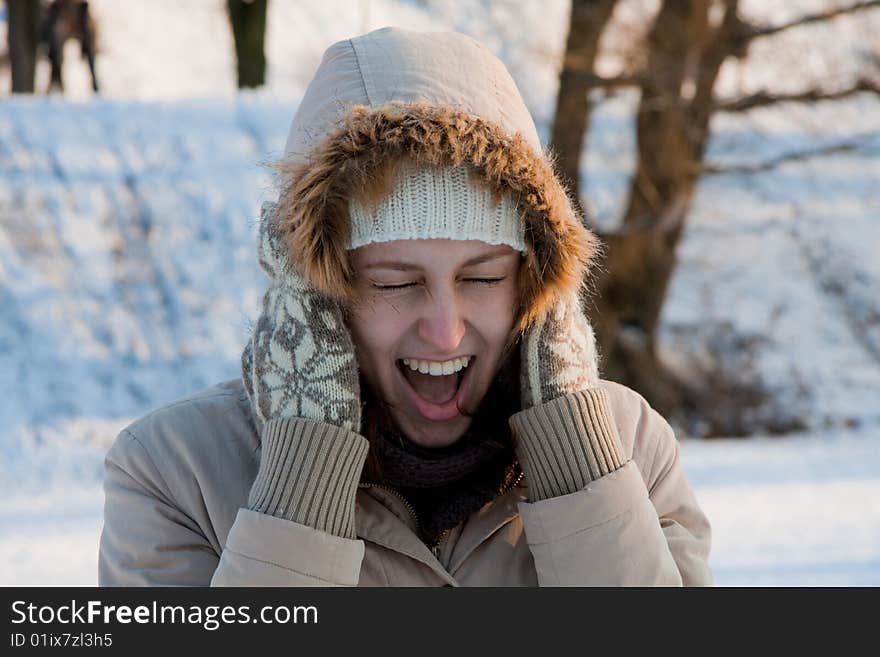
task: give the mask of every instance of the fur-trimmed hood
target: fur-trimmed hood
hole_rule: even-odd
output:
[[[376,202],[388,191],[403,166],[467,166],[473,175],[498,194],[511,193],[517,201],[528,249],[520,279],[522,303],[520,329],[544,315],[560,295],[579,290],[598,247],[595,237],[583,226],[553,170],[549,155],[543,152],[533,122],[510,75],[500,61],[474,39],[458,33],[423,33],[393,28],[386,28],[332,45],[327,51],[293,119],[283,161],[278,163],[280,194],[273,221],[286,242],[292,265],[318,289],[340,300],[351,299],[353,275],[347,249],[350,232],[348,201]]]

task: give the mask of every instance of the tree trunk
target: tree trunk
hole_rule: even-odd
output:
[[[580,201],[579,174],[579,164],[590,115],[590,104],[588,93],[591,87],[590,79],[598,49],[600,36],[612,13],[617,0],[573,0],[569,31],[560,79],[550,146],[557,156],[558,171],[573,200],[586,216]]]
[[[234,39],[237,64],[238,88],[253,88],[261,86],[265,83],[266,60],[264,50],[264,41],[268,0],[228,0],[228,11]]]
[[[709,0],[665,0],[648,38],[649,58],[637,118],[638,161],[630,189],[629,200],[620,231],[606,236],[606,260],[596,285],[597,293],[592,315],[601,350],[604,375],[639,390],[657,410],[666,415],[692,403],[692,391],[663,367],[656,354],[656,335],[666,293],[676,265],[676,251],[687,217],[702,163],[713,105],[712,90],[723,60],[736,50],[737,0],[724,0],[725,14],[720,26],[714,29],[709,22]]]
[[[35,88],[36,59],[39,30],[40,8],[38,0],[7,0],[8,20],[8,47],[12,72],[12,93],[33,93]]]

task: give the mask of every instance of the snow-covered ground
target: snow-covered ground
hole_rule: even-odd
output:
[[[324,48],[334,40],[386,24],[470,32],[506,60],[545,137],[555,92],[555,69],[566,27],[568,3],[458,2],[270,2],[267,88],[239,95],[235,93],[231,43],[220,0],[194,0],[185,6],[166,0],[135,4],[91,0],[103,31],[99,70],[106,100],[91,100],[84,68],[74,55],[66,63],[69,97],[0,99],[0,584],[89,585],[96,582],[96,553],[101,524],[101,457],[121,427],[150,409],[237,373],[239,355],[265,284],[254,258],[254,226],[260,201],[272,195],[264,163],[280,155],[291,115]],[[736,171],[706,177],[700,185],[663,318],[661,348],[682,367],[720,365],[744,382],[759,382],[773,397],[766,414],[804,426],[800,435],[715,441],[683,440],[683,466],[714,526],[712,563],[719,584],[880,585],[880,315],[880,99],[867,94],[811,107],[783,106],[716,120],[708,157],[716,165],[754,164],[843,142],[850,148],[755,173]],[[790,91],[793,81],[852,77],[865,36],[880,32],[879,12],[840,20],[824,31],[791,32],[787,49],[757,48],[753,64],[726,68],[722,79],[726,94],[753,91],[771,80]],[[609,225],[618,217],[633,159],[632,96],[623,95],[600,103],[592,123],[583,183],[599,222]],[[784,21],[823,3],[808,0],[798,3],[746,3],[748,10],[765,20]],[[636,1],[626,0],[618,20],[630,20]],[[614,74],[615,57],[608,55],[603,73]],[[814,48],[797,57],[798,47],[808,41]],[[523,39],[522,21],[533,27]]]
[[[713,526],[713,546],[710,561],[718,586],[880,586],[880,454],[877,429],[868,431],[824,432],[820,434],[783,437],[755,437],[741,440],[685,441],[683,445],[683,463],[686,474]]]

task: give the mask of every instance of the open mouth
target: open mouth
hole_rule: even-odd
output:
[[[475,358],[474,356],[465,356],[441,362],[405,358],[397,361],[398,367],[407,385],[413,402],[420,414],[428,420],[448,420],[458,415],[459,402]]]

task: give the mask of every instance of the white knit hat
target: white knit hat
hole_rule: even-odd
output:
[[[523,253],[527,252],[524,237],[524,227],[511,194],[503,194],[497,203],[487,186],[473,181],[466,166],[409,168],[397,178],[393,190],[374,207],[369,209],[353,199],[349,209],[351,220],[351,238],[349,250],[368,244],[397,240],[442,238],[458,240],[480,240],[493,245],[503,244]]]

